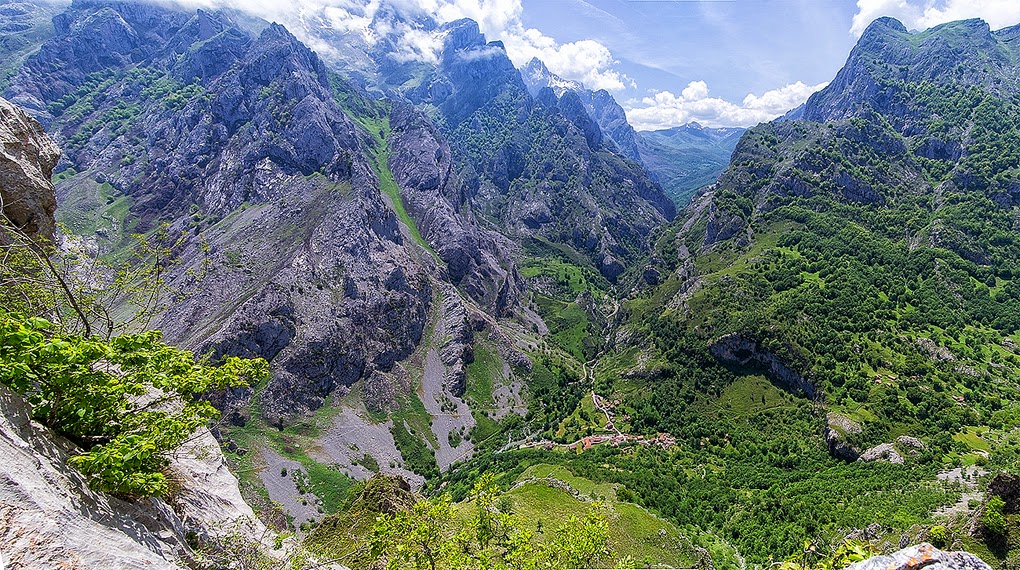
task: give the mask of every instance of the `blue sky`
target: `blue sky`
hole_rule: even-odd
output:
[[[711,126],[747,126],[777,116],[805,101],[810,93],[824,86],[838,71],[866,25],[881,15],[897,17],[911,29],[922,29],[960,18],[983,17],[996,29],[1020,23],[1020,0],[521,0],[521,27],[539,30],[562,46],[589,39],[608,49],[612,63],[601,66],[601,75],[579,73],[565,65],[550,65],[551,69],[595,87],[607,87],[627,110],[630,121],[640,130],[669,127],[692,120]]]
[[[745,0],[723,1],[531,0],[523,0],[523,19],[524,26],[536,28],[564,43],[592,38],[606,46],[620,63],[615,66],[636,83],[638,87],[616,92],[626,97],[644,96],[653,90],[669,90],[678,93],[692,81],[704,80],[714,94],[727,100],[741,100],[749,93],[760,93],[799,81],[812,85],[828,81],[841,66],[856,39],[850,32],[850,23],[856,11],[855,2],[846,0]]]

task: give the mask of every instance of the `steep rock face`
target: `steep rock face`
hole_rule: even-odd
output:
[[[0,468],[0,542],[3,546],[5,564],[28,568],[56,567],[67,561],[73,561],[81,568],[177,568],[181,565],[178,556],[180,545],[166,544],[157,538],[156,532],[173,529],[163,521],[152,521],[150,517],[136,517],[139,513],[128,505],[89,490],[83,478],[64,466],[68,452],[32,425],[27,405],[5,387],[0,387],[0,442],[5,460]]]
[[[41,568],[70,567],[88,569],[121,568],[181,568],[192,554],[185,537],[189,532],[199,537],[234,532],[255,542],[261,539],[265,529],[241,498],[235,477],[227,470],[218,446],[206,430],[181,452],[171,467],[182,490],[168,502],[152,499],[128,503],[88,489],[84,478],[66,465],[67,458],[75,452],[72,444],[31,421],[27,403],[19,396],[0,385],[0,451],[5,459],[0,466],[0,543],[5,563],[17,568]]]
[[[868,105],[883,114],[902,115],[908,108],[888,82],[890,78],[906,83],[929,82],[939,84],[950,82],[962,86],[980,86],[1005,93],[1014,80],[1005,83],[994,81],[1014,65],[1015,47],[1009,40],[1016,35],[1017,27],[992,32],[987,22],[977,19],[946,23],[912,35],[901,22],[885,16],[870,24],[849,57],[847,62],[827,88],[812,96],[805,106],[803,117],[809,120],[823,122],[844,119],[857,115]]]
[[[54,168],[61,155],[57,146],[43,131],[41,125],[16,106],[0,97],[0,200],[3,206],[3,213],[11,223],[31,236],[53,241],[54,235],[54,212],[56,208],[56,200],[50,179]]]
[[[395,216],[381,196],[378,175],[366,155],[372,138],[349,118],[334,97],[327,70],[317,56],[280,26],[270,25],[253,37],[222,12],[184,12],[155,4],[79,1],[63,16],[56,35],[23,69],[9,89],[20,99],[36,97],[49,114],[75,173],[68,182],[68,192],[93,192],[100,183],[129,206],[142,231],[164,222],[185,237],[173,250],[183,262],[168,275],[173,289],[186,292],[155,326],[164,329],[169,340],[218,353],[272,358],[273,372],[263,410],[273,419],[320,406],[328,395],[391,369],[420,343],[432,295],[431,286]],[[54,67],[84,71],[52,75]]]
[[[899,551],[890,555],[878,556],[847,566],[847,570],[919,570],[923,568],[935,570],[990,570],[991,567],[975,555],[965,552],[950,552],[942,551],[927,543],[923,543]]]
[[[605,141],[624,156],[636,162],[644,162],[639,150],[639,136],[627,120],[625,112],[608,91],[604,90],[592,91],[579,82],[566,80],[549,71],[541,60],[533,58],[521,70],[522,77],[532,96],[538,98],[539,92],[546,87],[551,88],[556,98],[561,98],[568,92],[573,93],[592,121],[598,126]]]
[[[438,70],[406,95],[417,103],[436,105],[442,112],[442,129],[450,140],[456,170],[468,187],[464,199],[484,217],[498,225],[511,238],[534,236],[566,244],[586,257],[611,281],[637,258],[652,230],[671,218],[676,211],[672,203],[638,165],[603,147],[599,130],[574,94],[560,98],[533,98],[499,42],[486,43],[474,22],[460,20],[446,26],[447,33]]]
[[[513,263],[512,244],[501,234],[481,227],[470,208],[465,207],[466,184],[454,173],[452,151],[441,136],[420,112],[407,105],[396,105],[391,116],[390,166],[404,201],[422,234],[445,264],[451,281],[460,287],[473,299],[499,316],[508,314],[517,307],[524,286]]]
[[[1013,513],[1020,512],[1020,476],[1010,473],[1003,472],[996,475],[989,484],[988,493],[991,495],[997,496],[1005,502],[1004,509],[1005,513]]]
[[[749,366],[763,370],[768,376],[786,386],[790,389],[812,399],[816,393],[816,388],[811,382],[785,363],[774,353],[762,347],[755,341],[735,333],[721,337],[712,344],[709,349],[712,355],[722,363],[735,366]]]
[[[854,447],[850,440],[862,433],[862,426],[839,413],[829,412],[827,416],[827,424],[823,434],[830,454],[835,457],[847,461],[856,461],[860,456],[860,451]]]

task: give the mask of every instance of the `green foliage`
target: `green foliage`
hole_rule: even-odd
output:
[[[491,473],[480,476],[471,493],[474,515],[465,523],[456,517],[456,509],[449,494],[417,502],[410,510],[379,516],[373,529],[371,541],[371,555],[388,569],[414,568],[421,570],[447,569],[451,570],[485,568],[497,570],[550,568],[556,569],[601,567],[612,558],[608,548],[609,522],[601,504],[595,503],[583,518],[571,518],[555,530],[551,539],[536,544],[533,530],[528,529],[510,512],[511,506],[500,498],[500,491]]]
[[[439,471],[434,452],[418,437],[410,433],[401,419],[396,418],[390,430],[396,446],[404,460],[405,465],[409,470],[429,478],[438,477]]]
[[[269,373],[265,361],[229,358],[217,367],[205,360],[196,361],[192,353],[161,344],[159,331],[113,337],[109,341],[64,334],[41,318],[28,318],[1,310],[0,315],[0,382],[23,395],[32,407],[33,417],[81,445],[86,452],[72,458],[70,463],[88,477],[91,485],[100,490],[126,496],[165,495],[169,489],[163,470],[168,463],[168,453],[186,440],[195,430],[217,414],[215,408],[198,397],[208,391],[244,385]]]
[[[952,542],[952,536],[950,531],[945,525],[933,525],[929,530],[929,541],[935,546],[939,548],[949,548]]]
[[[928,522],[931,511],[958,500],[959,491],[931,482],[935,470],[915,464],[845,463],[829,457],[818,435],[822,429],[815,423],[810,406],[781,409],[738,418],[714,417],[705,399],[699,402],[702,416],[687,430],[677,430],[680,445],[670,450],[642,447],[598,446],[579,455],[554,451],[522,450],[492,455],[477,455],[467,463],[444,474],[445,489],[457,497],[467,496],[478,472],[497,472],[512,480],[525,472],[531,465],[544,463],[567,466],[572,472],[593,482],[623,485],[626,497],[682,527],[712,532],[741,553],[749,562],[764,563],[772,556],[784,557],[796,554],[804,540],[841,540],[847,528],[862,528],[876,522],[900,530]]]
[[[848,567],[854,563],[862,561],[880,553],[865,542],[846,540],[828,553],[819,552],[818,547],[809,541],[805,541],[803,550],[800,556],[793,558],[778,565],[779,570],[841,570]]]
[[[543,435],[551,439],[555,437],[556,427],[562,419],[570,415],[584,396],[584,390],[577,373],[562,361],[549,357],[539,356],[533,359],[533,367],[528,385],[529,391],[527,420],[543,431]]]
[[[1005,505],[1005,501],[1000,497],[996,495],[991,495],[986,502],[981,517],[981,527],[994,538],[1006,538],[1007,528],[1006,519],[1004,511]]]

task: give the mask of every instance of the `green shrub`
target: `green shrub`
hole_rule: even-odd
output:
[[[983,528],[994,537],[1004,537],[1007,531],[1006,522],[1004,511],[1005,503],[1002,498],[993,495],[987,501],[982,515],[981,522]]]
[[[170,491],[163,470],[168,466],[168,452],[178,447],[219,412],[199,396],[210,390],[239,386],[259,380],[269,372],[265,361],[228,358],[219,366],[213,366],[206,360],[196,360],[192,353],[163,344],[159,330],[114,337],[108,341],[61,333],[48,320],[23,316],[0,309],[0,383],[23,395],[32,407],[34,418],[80,445],[83,451],[68,462],[84,474],[95,489],[127,497],[160,496]]]
[[[933,525],[929,531],[929,539],[932,544],[940,548],[946,548],[950,546],[951,542],[951,536],[949,531],[944,525]]]

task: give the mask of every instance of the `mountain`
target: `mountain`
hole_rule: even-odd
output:
[[[956,406],[953,396],[965,397],[963,421],[988,420],[998,408],[967,399],[960,391],[980,377],[987,397],[1013,393],[1010,350],[994,357],[961,349],[970,334],[988,335],[996,345],[1009,346],[1016,329],[1012,279],[1020,251],[1011,236],[1014,193],[1020,174],[1015,163],[1017,103],[1010,86],[1015,84],[1015,27],[993,32],[980,20],[957,22],[912,35],[896,20],[880,19],[869,27],[834,82],[807,102],[801,119],[768,123],[751,129],[740,139],[730,166],[713,189],[698,196],[673,236],[659,244],[673,252],[666,263],[684,283],[672,302],[687,312],[708,301],[699,326],[708,339],[734,333],[779,350],[783,360],[807,376],[834,409],[869,407],[885,426]],[[911,394],[911,377],[945,382],[935,394]],[[880,394],[909,394],[909,407],[888,407],[880,402]]]
[[[664,190],[681,207],[686,206],[697,191],[715,182],[729,164],[731,155],[745,129],[741,128],[707,128],[693,122],[677,127],[654,131],[643,131],[637,134],[637,146],[641,161],[663,186]]]
[[[430,407],[460,399],[474,333],[498,328],[494,316],[518,312],[519,280],[505,239],[479,226],[436,191],[450,152],[406,107],[368,99],[327,69],[321,60],[280,25],[265,25],[257,34],[230,12],[188,12],[150,3],[77,1],[56,20],[56,33],[17,73],[7,95],[36,112],[60,143],[65,155],[57,173],[58,217],[72,231],[96,242],[108,260],[129,257],[137,232],[172,250],[156,322],[168,340],[215,356],[260,356],[272,361],[273,378],[258,390],[224,395],[217,400],[235,424],[288,426],[332,401],[330,418],[394,412],[412,398],[423,373],[407,361],[414,353],[437,361],[429,367]],[[411,478],[435,468],[434,448],[452,455],[470,453],[470,442],[448,445],[448,433],[411,436],[400,423],[381,427],[380,441],[355,454],[339,434],[332,452],[319,453],[320,463],[353,466],[371,453]],[[475,422],[461,401],[465,417],[446,429],[473,427]],[[401,470],[412,451],[423,455],[420,464]],[[328,476],[343,482],[347,476],[335,470]],[[338,402],[354,390],[344,407]]]
[[[448,135],[459,163],[458,168],[471,186],[469,197],[477,210],[512,237],[535,236],[566,245],[591,262],[606,279],[613,281],[639,256],[651,231],[675,215],[674,206],[639,166],[625,160],[604,144],[600,127],[591,120],[578,97],[572,92],[557,98],[553,92],[533,98],[499,42],[486,43],[475,22],[464,19],[444,26],[445,38],[439,66],[406,96],[416,104],[436,107],[440,128]]]
[[[551,88],[557,97],[562,97],[567,92],[573,92],[578,96],[592,120],[600,127],[606,139],[611,142],[620,153],[633,161],[641,163],[642,159],[638,147],[638,135],[628,122],[624,110],[605,89],[594,91],[585,88],[581,83],[564,79],[550,72],[542,61],[534,57],[520,71],[530,91],[534,97],[545,87]]]
[[[926,541],[1007,561],[1018,510],[1015,477],[978,482],[980,472],[1015,469],[1020,328],[1015,231],[1020,135],[1016,36],[1020,27],[993,32],[980,21],[955,22],[916,34],[885,18],[869,27],[835,80],[795,113],[744,132],[689,126],[637,135],[612,97],[554,76],[537,59],[521,70],[468,19],[441,24],[399,2],[298,11],[283,24],[265,22],[237,10],[198,10],[167,3],[76,0],[54,17],[52,30],[32,37],[3,94],[38,118],[62,150],[54,171],[59,264],[87,260],[116,277],[120,269],[149,271],[158,277],[151,291],[127,279],[165,339],[216,362],[230,356],[266,358],[271,376],[254,386],[205,394],[223,416],[201,439],[218,441],[192,475],[218,477],[197,501],[205,514],[221,493],[235,515],[250,505],[275,541],[235,554],[178,503],[138,500],[126,506],[84,486],[51,437],[29,424],[25,404],[0,393],[0,427],[15,444],[6,488],[39,522],[52,502],[70,526],[94,528],[131,557],[173,565],[197,546],[239,561],[261,549],[365,566],[398,561],[412,540],[430,540],[465,567],[537,554],[555,567],[593,567],[629,555],[620,565],[738,568],[787,559],[834,568],[870,553],[864,542],[888,546]],[[37,187],[57,155],[30,147],[13,162],[38,162]],[[110,526],[132,517],[148,522],[136,541]],[[112,317],[125,320],[140,308],[126,300],[107,308]],[[90,512],[79,512],[51,498],[63,494]],[[695,193],[678,217],[679,192]],[[53,211],[45,198],[29,219]]]
[[[59,2],[42,2],[30,3],[13,0],[3,0],[0,4],[0,62],[0,90],[5,89],[11,78],[18,70],[27,58],[43,44],[53,33],[52,18],[63,11],[66,4]]]
[[[624,303],[614,351],[601,373],[608,397],[619,398],[632,426],[694,437],[728,457],[718,476],[726,483],[698,496],[703,504],[728,487],[756,496],[741,480],[746,469],[793,486],[789,473],[827,472],[826,479],[799,489],[829,489],[869,488],[878,471],[861,468],[874,460],[904,463],[897,478],[923,481],[942,465],[977,462],[992,470],[1012,467],[1012,447],[1001,439],[1015,427],[1019,369],[1016,270],[1020,255],[1015,236],[1018,130],[1016,27],[992,32],[981,20],[957,21],[914,34],[887,17],[871,24],[832,83],[809,100],[800,116],[756,126],[743,134],[718,184],[697,194],[688,208],[660,237],[644,273],[642,293]],[[752,513],[759,499],[747,498],[725,516],[730,520],[758,519],[756,524],[729,523],[723,526],[745,556],[775,542],[751,529],[771,524]],[[798,499],[769,492],[759,498],[787,514],[787,530],[836,524],[838,516],[815,514],[795,522]],[[681,520],[710,525],[710,517],[685,515],[694,505],[690,478],[679,477],[675,512]],[[925,498],[906,490],[900,507],[924,513]],[[646,496],[662,505],[674,501],[650,498],[670,489],[653,485]],[[712,454],[690,454],[710,462]]]
[[[169,341],[220,358],[227,356],[264,357],[272,364],[272,379],[252,390],[211,395],[229,421],[217,434],[234,449],[256,449],[260,464],[242,483],[249,489],[263,486],[267,475],[288,465],[312,472],[315,485],[343,488],[383,466],[421,485],[503,428],[498,422],[518,423],[530,407],[545,418],[538,396],[574,379],[571,369],[540,353],[530,334],[575,338],[577,322],[595,332],[600,308],[564,294],[564,300],[532,299],[528,291],[545,276],[521,277],[517,263],[583,272],[602,289],[638,262],[651,233],[674,215],[673,205],[640,168],[599,143],[598,128],[586,130],[580,108],[532,99],[499,43],[487,44],[472,21],[447,26],[443,57],[418,86],[382,99],[343,78],[281,25],[259,22],[237,11],[183,10],[170,5],[100,0],[77,0],[54,19],[54,34],[19,68],[5,94],[40,118],[65,154],[56,172],[59,221],[112,264],[131,258],[137,233],[166,251],[165,292],[155,292],[156,326]],[[299,437],[314,452],[294,452],[292,437]],[[305,508],[292,499],[281,499],[294,514]],[[272,500],[287,491],[270,485]]]
[[[606,90],[592,91],[579,82],[564,79],[549,71],[543,62],[534,57],[520,71],[531,95],[537,97],[545,87],[551,89],[557,98],[562,98],[567,92],[577,96],[590,118],[601,130],[604,141],[628,158],[642,165],[653,179],[660,183],[668,196],[680,207],[686,206],[696,191],[715,182],[728,164],[732,152],[745,128],[726,128],[712,129],[693,123],[665,130],[638,132],[627,122],[625,111]]]

